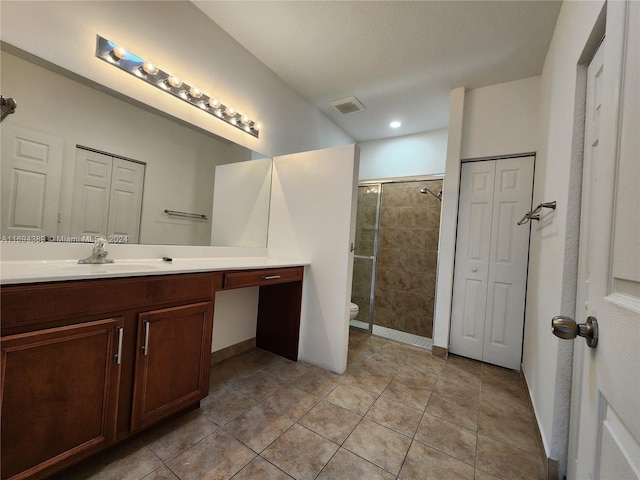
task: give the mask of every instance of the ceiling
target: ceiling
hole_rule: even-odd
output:
[[[475,88],[540,75],[561,5],[559,1],[267,1],[220,1],[192,0],[194,4],[297,92],[359,142],[444,128],[448,125],[450,89],[458,87]],[[354,95],[365,106],[365,110],[344,115],[333,108],[330,102]],[[403,125],[395,130],[388,127],[391,120],[399,120]]]

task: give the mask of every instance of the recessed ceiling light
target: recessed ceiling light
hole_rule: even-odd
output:
[[[398,128],[402,125],[401,122],[397,121],[393,121],[388,125],[392,128]]]

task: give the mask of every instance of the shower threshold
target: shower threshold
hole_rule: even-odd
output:
[[[373,334],[382,337],[390,339],[429,350],[432,350],[433,341],[431,338],[425,337],[380,326],[373,324]],[[350,320],[350,326],[366,330],[369,330],[369,324],[358,320]]]

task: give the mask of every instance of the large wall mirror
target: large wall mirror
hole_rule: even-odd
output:
[[[128,99],[4,43],[0,55],[2,95],[17,99],[17,111],[3,119],[1,127],[2,209],[1,235],[4,241],[68,241],[89,241],[97,233],[107,235],[112,242],[154,244],[266,247],[272,160],[148,107]]]

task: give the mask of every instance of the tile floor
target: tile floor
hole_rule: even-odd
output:
[[[216,365],[212,370],[210,395],[202,401],[201,408],[152,429],[59,475],[59,479],[167,480],[218,479],[249,480],[293,479],[302,480],[354,480],[543,479],[543,466],[525,391],[518,373],[455,356],[442,360],[425,351],[373,336],[351,328],[348,372],[339,375],[308,364],[291,362],[263,350],[255,350]]]

